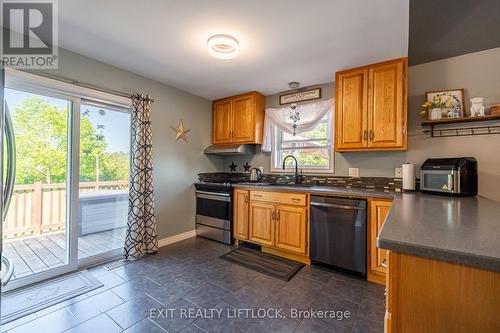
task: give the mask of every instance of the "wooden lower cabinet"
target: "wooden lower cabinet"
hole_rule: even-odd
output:
[[[274,222],[275,206],[272,204],[257,202],[250,202],[249,236],[249,240],[265,245],[274,245]]]
[[[302,254],[306,254],[307,240],[307,232],[306,228],[307,224],[307,214],[308,210],[304,207],[280,205],[276,207],[276,221],[275,242],[275,246],[282,249]]]
[[[457,332],[500,332],[500,317],[497,312],[500,307],[500,273],[492,271],[394,252],[390,251],[388,263],[389,263],[385,323],[385,332],[397,333],[402,332]]]
[[[309,222],[308,195],[301,193],[285,193],[247,190],[243,189],[235,189],[233,197],[234,220],[233,235],[237,240],[245,240],[262,245],[265,252],[278,251],[272,253],[278,255],[286,256],[285,253],[298,256],[292,258],[309,264],[308,254]]]
[[[388,257],[387,250],[377,248],[376,243],[377,236],[381,229],[392,205],[392,201],[388,200],[371,199],[369,202],[368,227],[368,261],[367,277],[369,281],[381,284],[385,284],[385,278],[387,270],[387,261]]]
[[[233,202],[234,200],[233,209],[233,236],[238,239],[244,240],[248,240],[248,236],[249,206],[249,191],[241,189],[235,189],[233,193]]]

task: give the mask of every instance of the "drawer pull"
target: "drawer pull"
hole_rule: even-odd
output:
[[[381,263],[381,265],[382,267],[387,268],[387,260],[385,259],[383,259]]]
[[[295,198],[290,199],[294,202],[300,202],[300,199],[296,198]]]
[[[253,195],[256,197],[257,197],[261,198],[262,196],[263,195],[255,194]]]

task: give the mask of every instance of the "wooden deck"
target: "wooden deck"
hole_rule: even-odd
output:
[[[13,240],[4,240],[2,255],[9,257],[14,262],[14,274],[13,279],[26,276],[60,266],[64,265],[66,261],[66,241],[64,232],[58,232],[39,236],[36,236]],[[125,232],[125,228],[120,228],[112,230],[85,235],[78,238],[78,260],[83,259],[98,254],[123,247]]]

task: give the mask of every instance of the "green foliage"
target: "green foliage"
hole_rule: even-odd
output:
[[[13,116],[14,129],[16,134],[16,184],[31,184],[38,181],[46,183],[62,183],[66,181],[66,163],[68,151],[68,108],[59,109],[40,96],[31,96],[22,101],[15,109]],[[80,122],[80,181],[96,181],[96,157],[99,156],[100,180],[128,180],[129,159],[127,153],[109,153],[105,152],[107,145],[104,136],[97,133],[92,123],[86,116],[82,116]]]

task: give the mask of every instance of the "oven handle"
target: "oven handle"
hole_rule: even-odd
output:
[[[311,206],[315,206],[331,208],[351,209],[356,210],[363,210],[366,208],[364,207],[347,205],[333,204],[311,202]]]
[[[224,193],[217,193],[201,191],[196,191],[196,197],[199,198],[205,199],[222,201],[229,202],[231,201],[230,194]]]

